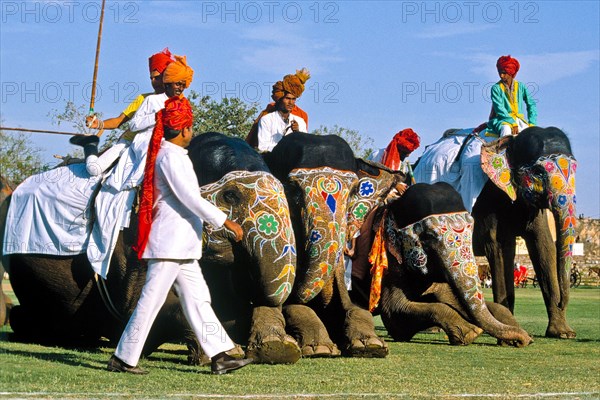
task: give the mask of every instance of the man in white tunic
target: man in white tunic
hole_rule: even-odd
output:
[[[297,99],[301,96],[304,90],[304,84],[311,77],[309,72],[305,67],[301,70],[297,70],[295,75],[286,75],[282,81],[278,81],[273,85],[272,98],[275,102],[268,105],[266,109],[262,111],[252,127],[250,132],[246,140],[251,146],[256,147],[262,152],[271,151],[275,146],[284,136],[293,132],[308,132],[308,115],[301,109],[296,104]]]
[[[202,256],[202,226],[204,221],[215,227],[224,226],[235,233],[235,241],[241,241],[243,233],[241,226],[227,218],[225,213],[201,197],[193,167],[185,149],[193,138],[192,129],[193,118],[191,106],[186,98],[176,96],[166,101],[164,110],[159,112],[146,167],[142,201],[140,208],[140,226],[137,249],[142,258],[148,261],[147,277],[138,303],[107,366],[108,371],[141,374],[147,373],[137,366],[143,347],[153,323],[173,284],[180,299],[185,317],[194,331],[206,355],[212,358],[211,369],[213,374],[227,373],[251,363],[252,359],[236,359],[226,354],[234,345],[212,309],[210,294],[197,260]]]
[[[191,84],[193,76],[193,70],[187,65],[185,56],[175,56],[176,61],[169,64],[163,74],[163,81],[165,88],[165,93],[148,96],[144,101],[130,122],[130,129],[136,133],[132,143],[123,154],[109,177],[103,183],[95,202],[95,213],[96,219],[87,249],[88,258],[95,272],[106,279],[112,254],[116,245],[119,232],[124,228],[129,226],[132,208],[136,193],[136,189],[142,181],[148,146],[152,135],[156,113],[164,107],[165,102],[169,97],[181,95],[185,89]]]

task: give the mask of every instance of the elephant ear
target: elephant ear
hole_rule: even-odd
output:
[[[507,150],[509,143],[513,140],[513,136],[507,136],[490,143],[482,145],[481,154],[481,165],[483,170],[492,182],[509,196],[512,201],[516,200],[517,196],[516,188],[513,183],[513,178],[509,161],[507,155]]]

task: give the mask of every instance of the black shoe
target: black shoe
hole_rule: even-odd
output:
[[[243,359],[237,359],[228,355],[224,352],[222,352],[213,357],[211,364],[211,370],[212,374],[225,374],[230,372],[241,368],[253,362],[253,359],[249,358]]]
[[[107,370],[111,372],[122,372],[140,375],[148,374],[148,371],[144,370],[137,366],[133,367],[128,365],[122,361],[114,355],[108,360]]]
[[[96,146],[99,142],[99,137],[95,135],[77,135],[70,138],[69,142],[74,145],[84,146],[90,144],[96,144]]]

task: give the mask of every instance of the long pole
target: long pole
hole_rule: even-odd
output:
[[[90,115],[94,113],[94,109],[96,92],[96,86],[98,69],[99,63],[100,49],[102,33],[104,15],[105,3],[106,0],[102,0],[100,20],[97,41],[94,70],[93,74],[92,89],[90,101],[90,106],[89,113]]]
[[[9,131],[17,131],[35,133],[41,133],[58,134],[74,136],[80,135],[81,136],[86,136],[86,134],[60,131],[44,130],[30,129],[20,128],[4,127],[0,126],[0,131],[4,130]]]

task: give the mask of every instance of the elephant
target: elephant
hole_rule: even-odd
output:
[[[473,246],[476,256],[486,256],[491,267],[494,301],[507,307],[513,313],[515,304],[513,277],[513,269],[517,235],[525,240],[535,273],[539,280],[548,316],[548,324],[545,335],[552,338],[575,338],[577,333],[567,324],[566,313],[569,297],[569,273],[573,258],[572,249],[575,240],[576,214],[575,177],[577,162],[573,155],[569,140],[563,131],[555,127],[544,128],[535,126],[524,129],[519,135],[504,137],[481,146],[481,168],[489,178],[473,204],[472,214],[475,221]],[[556,224],[557,240],[554,244],[548,224],[545,209],[551,210]],[[419,163],[414,170],[424,167]]]
[[[287,202],[282,184],[270,172],[262,157],[243,140],[229,137],[219,133],[209,132],[195,137],[188,148],[203,197],[220,208],[241,225],[245,233],[242,247],[229,241],[225,229],[207,229],[207,241],[200,264],[211,294],[213,308],[232,338],[241,343],[247,343],[247,356],[253,358],[255,362],[275,364],[296,362],[302,356],[298,344],[286,331],[282,306],[290,294],[296,272],[296,246]]]
[[[2,260],[0,258],[0,327],[6,325],[8,321],[8,316],[12,307],[13,307],[12,301],[3,291],[2,286],[3,278],[4,280],[5,269],[2,263]],[[13,184],[9,180],[2,176],[0,176],[0,204],[2,204],[7,197],[9,197],[12,192]],[[0,234],[0,237],[3,237],[4,233],[3,230]]]
[[[240,243],[233,244],[231,233],[224,229],[206,232],[208,245],[202,260],[210,282],[216,266],[239,261],[222,273],[245,272],[238,276],[238,282],[245,279],[239,293],[223,295],[211,290],[215,304],[225,304],[242,297],[248,306],[240,312],[246,312],[246,340],[250,331],[252,336],[250,342],[256,353],[273,351],[287,362],[293,362],[301,356],[296,342],[285,334],[280,305],[288,296],[295,272],[295,246],[288,209],[280,182],[269,173],[263,160],[243,140],[233,141],[230,149],[208,155],[200,151],[204,146],[209,147],[217,134],[207,134],[195,138],[188,149],[198,177],[189,183],[194,185],[214,179],[219,173],[223,178],[214,184],[221,184],[223,190],[217,191],[204,187],[204,195],[230,211],[230,217],[237,218],[244,229],[244,237]],[[47,343],[71,344],[75,342],[95,345],[101,336],[117,341],[129,316],[133,311],[145,280],[146,265],[138,261],[132,246],[136,243],[137,217],[133,212],[130,227],[122,231],[118,239],[106,280],[95,277],[85,254],[71,257],[30,254],[12,254],[6,256],[12,285],[20,304],[11,311],[11,326],[16,334]],[[196,338],[186,321],[175,293],[171,291],[155,322],[145,345],[144,354],[149,354],[161,344],[168,341],[185,341],[190,352],[188,358],[191,363],[199,363],[203,356]],[[276,219],[284,233],[274,239],[260,234],[260,229],[255,227],[261,216],[278,213]],[[225,315],[225,324],[235,335],[244,324],[244,320]],[[278,260],[270,257],[280,243],[289,245]],[[204,163],[210,158],[210,163],[219,158],[223,161],[218,168],[208,169]],[[253,189],[262,196],[258,198],[241,194]],[[3,203],[4,216],[9,203],[9,199]],[[245,157],[244,153],[254,152],[254,158]],[[0,228],[3,233],[5,221],[1,221]],[[242,165],[246,170],[236,175]],[[282,347],[286,350],[283,356],[279,355]],[[271,288],[283,288],[279,293]],[[251,302],[244,295],[252,295]],[[287,234],[286,241],[280,238]],[[239,149],[241,143],[245,148]]]
[[[351,148],[342,138],[332,135],[319,136],[296,132],[285,136],[264,158],[273,174],[283,182],[288,201],[298,248],[296,279],[291,294],[283,308],[288,330],[300,344],[303,356],[314,357],[342,355],[364,357],[385,357],[388,353],[388,346],[375,332],[372,315],[351,302],[344,280],[343,250],[348,239],[373,205],[381,201],[401,178],[389,171],[355,158]],[[363,201],[362,197],[370,197],[371,201]],[[349,220],[355,220],[356,224],[349,224]]]
[[[419,331],[436,326],[443,329],[452,345],[466,345],[471,343],[484,331],[497,338],[500,342],[520,347],[528,345],[531,341],[530,335],[520,328],[508,309],[498,304],[484,301],[476,263],[471,247],[473,219],[465,209],[460,195],[448,183],[440,182],[432,185],[420,183],[410,186],[401,197],[385,206],[381,206],[374,212],[373,223],[363,224],[353,259],[351,299],[358,305],[380,315],[389,335],[396,341],[409,341]]]
[[[521,236],[525,241],[544,299],[549,320],[545,335],[547,337],[567,339],[576,337],[576,333],[567,323],[566,312],[569,299],[570,271],[573,261],[573,246],[576,236],[576,211],[575,178],[577,162],[572,153],[570,142],[564,132],[557,128],[529,127],[516,136],[510,136],[483,148],[482,164],[489,179],[477,200],[472,213],[475,220],[474,235],[476,239],[473,244],[476,255],[484,255],[488,258],[492,272],[492,286],[495,302],[502,304],[514,311],[514,295],[513,272],[516,236]],[[552,211],[555,222],[557,238],[554,244],[544,209]]]

